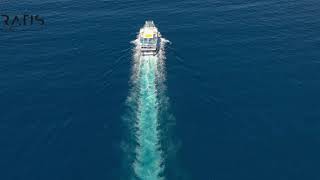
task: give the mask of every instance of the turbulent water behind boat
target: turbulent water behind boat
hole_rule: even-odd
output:
[[[165,80],[165,45],[168,41],[162,38],[161,41],[159,53],[155,56],[142,56],[140,53],[140,47],[138,41],[139,40],[133,41],[135,45],[133,59],[131,82],[131,91],[126,104],[130,110],[124,119],[131,131],[128,131],[132,137],[131,142],[123,142],[136,145],[129,147],[132,149],[125,149],[125,155],[133,151],[131,158],[132,162],[128,161],[132,166],[133,172],[129,172],[134,180],[136,178],[143,180],[154,180],[163,179],[164,163],[163,150],[161,146],[161,123],[166,121],[162,118],[160,110],[163,109],[167,109],[168,104],[162,100],[166,99],[165,94],[164,82]]]

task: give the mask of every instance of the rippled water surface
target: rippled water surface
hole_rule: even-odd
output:
[[[0,1],[0,13],[12,16],[27,14],[41,15],[45,21],[45,26],[14,27],[10,31],[0,28],[0,180],[45,180],[83,179],[108,180],[125,179],[130,170],[125,168],[126,146],[122,141],[130,136],[123,117],[127,110],[126,101],[130,93],[134,44],[130,43],[134,38],[146,19],[153,19],[163,36],[171,42],[166,46],[165,75],[165,95],[168,99],[171,120],[159,125],[162,157],[166,157],[161,167],[165,169],[161,175],[164,179],[185,180],[270,180],[319,179],[320,155],[319,127],[320,109],[320,1],[316,0],[255,0],[222,1],[214,0],[127,1],[41,0],[11,1]]]

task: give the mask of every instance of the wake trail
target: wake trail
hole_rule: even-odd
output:
[[[152,57],[146,56],[140,58],[141,64],[139,81],[140,89],[139,96],[140,96],[138,104],[137,117],[136,127],[137,129],[136,136],[138,145],[136,149],[136,159],[134,163],[134,169],[135,173],[139,179],[154,180],[160,179],[159,175],[162,171],[162,165],[161,149],[159,144],[158,119],[158,103],[156,85],[156,73],[157,57]]]
[[[131,79],[131,90],[126,103],[127,103],[128,111],[124,118],[125,122],[128,126],[129,134],[127,138],[128,142],[123,143],[123,148],[127,155],[127,160],[126,164],[131,164],[129,175],[134,180],[138,179],[141,180],[160,180],[164,179],[164,159],[161,144],[161,110],[167,105],[162,102],[164,98],[164,85],[165,75],[164,62],[165,58],[164,53],[165,44],[169,41],[162,39],[159,52],[156,56],[140,56],[139,45],[136,40],[132,42],[136,45],[134,49]]]

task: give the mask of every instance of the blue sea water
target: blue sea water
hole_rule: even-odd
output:
[[[165,179],[184,180],[283,180],[320,179],[320,122],[320,1],[316,0],[240,0],[236,1],[204,0],[125,1],[43,0],[2,0],[0,4],[0,13],[9,15],[38,14],[45,18],[45,26],[15,27],[10,31],[0,29],[0,180],[58,180],[83,179],[108,180],[125,179],[130,170],[123,163],[126,156],[123,146],[123,139],[130,135],[122,118],[126,111],[126,100],[130,92],[133,46],[130,41],[134,40],[139,29],[148,18],[154,20],[164,37],[172,42],[165,48],[166,54],[166,95],[169,99],[169,110],[174,119],[167,132],[174,145],[162,146],[169,157],[163,162]],[[159,127],[165,129],[164,123]]]

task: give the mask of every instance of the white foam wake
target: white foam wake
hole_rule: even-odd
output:
[[[132,88],[129,96],[127,100],[127,103],[132,112],[129,118],[133,121],[132,134],[135,137],[131,139],[135,141],[134,156],[132,163],[133,172],[132,179],[151,180],[157,180],[164,179],[163,175],[164,165],[163,159],[164,160],[160,142],[161,139],[160,132],[159,106],[161,106],[160,97],[163,86],[161,86],[165,79],[165,67],[164,69],[165,57],[164,46],[168,41],[162,38],[161,42],[161,46],[157,56],[140,56],[139,51],[139,45],[134,40],[133,43],[137,45],[134,50],[132,74],[131,78]]]

